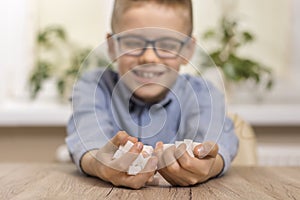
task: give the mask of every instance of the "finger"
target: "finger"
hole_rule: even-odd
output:
[[[177,160],[181,167],[186,168],[187,168],[195,158],[190,156],[191,155],[187,152],[186,148],[186,144],[182,143],[184,144],[180,144],[176,149],[175,152],[175,156],[177,159]]]
[[[124,181],[124,183],[125,185],[130,187],[136,189],[140,188],[145,185],[150,178],[153,177],[157,166],[158,159],[155,157],[151,157],[148,161],[143,170],[138,174],[134,176],[127,176],[127,177]]]
[[[193,152],[194,154],[197,158],[211,158],[209,157],[215,158],[217,156],[218,152],[219,149],[217,144],[213,142],[205,142],[201,144],[200,144],[195,147]]]
[[[181,167],[186,170],[195,175],[199,181],[201,180],[205,180],[211,169],[216,159],[216,158],[208,156],[204,158],[198,159],[200,158],[194,158],[189,156],[188,153],[186,153],[179,158],[178,157],[178,162]],[[191,180],[190,178],[191,184],[196,180]]]
[[[176,162],[161,170],[160,171],[161,174],[169,178],[170,180],[171,178],[174,183],[175,181],[175,185],[186,186],[190,185],[189,181],[189,178],[193,176],[193,174],[185,170]],[[172,185],[174,185],[173,183]]]
[[[97,161],[104,165],[109,166],[110,166],[110,163],[112,159],[112,154],[113,156],[114,151],[111,149],[106,148],[105,151],[102,147],[101,149],[97,151],[94,158],[96,158]]]
[[[113,154],[118,150],[119,146],[125,144],[127,142],[129,135],[124,131],[119,131],[114,137],[101,148],[102,153]]]
[[[163,166],[159,166],[159,171],[161,174],[170,184],[175,185],[188,186],[189,184],[189,182],[185,181],[184,175],[185,176],[191,176],[192,174],[188,172],[183,172],[184,176],[182,176],[182,172],[185,171],[181,167],[177,162],[175,154],[176,149],[177,150],[175,146],[171,146],[165,150],[161,156],[162,156],[163,163],[164,165]],[[186,146],[185,144],[181,145],[179,152],[180,151],[182,155],[185,151]],[[156,149],[159,149],[160,145],[159,147],[160,144],[158,144]]]
[[[187,176],[187,174],[182,172],[184,171],[177,161],[177,157],[182,156],[185,152],[186,145],[185,144],[181,144],[177,149],[175,146],[170,147],[166,150],[165,150],[163,155],[163,159],[165,163],[165,170],[162,170],[164,173],[166,175],[173,180],[176,184],[177,185],[185,186],[189,185],[188,182],[185,181],[185,177],[183,176]],[[177,152],[177,154],[174,153]]]
[[[156,145],[156,149],[155,147],[154,153],[158,158],[158,168],[159,172],[165,179],[168,182],[172,185],[178,185],[180,181],[179,179],[171,175],[168,171],[166,167],[167,167],[167,162],[170,166],[171,161],[175,161],[174,155],[173,157],[172,155],[173,159],[170,159],[166,158],[166,162],[164,157],[169,157],[167,156],[173,153],[171,152],[175,150],[175,146],[173,146],[164,151],[163,150],[163,143],[161,142],[157,142]],[[173,149],[170,149],[171,148]]]
[[[174,146],[172,146],[168,148],[163,152],[163,155],[162,155],[166,170],[163,170],[167,176],[168,175],[176,184],[176,185],[187,186],[188,184],[184,179],[181,173],[182,173],[182,169],[178,162],[177,163],[177,159],[175,155],[175,151],[178,149]],[[185,144],[181,144],[180,153],[185,152],[186,145]]]
[[[156,146],[154,150],[154,154],[158,159],[158,163],[157,168],[160,169],[164,167],[165,166],[162,155],[163,155],[163,144],[162,142],[158,142],[157,141]]]
[[[121,157],[116,159],[112,161],[112,167],[117,170],[119,171],[126,172],[128,171],[129,167],[139,155],[143,148],[143,144],[140,142],[136,142],[131,148],[131,149],[122,156]]]
[[[129,137],[131,137],[124,131],[120,131],[110,140],[112,144],[118,147],[121,145],[123,145],[127,142]]]
[[[150,172],[154,174],[157,168],[157,165],[158,161],[157,157],[153,156],[147,161],[147,162],[144,168],[138,175],[143,174],[141,173],[146,173]]]
[[[150,178],[146,183],[147,186],[159,186],[160,184],[160,178],[158,177],[152,177],[154,178]]]
[[[206,179],[207,175],[208,175],[215,160],[215,156],[214,153],[218,150],[217,146],[213,143],[207,142],[209,143],[203,143],[203,145],[199,145],[200,148],[204,146],[205,148],[210,150],[206,156],[205,158],[200,159],[189,156],[189,155],[185,150],[185,145],[181,145],[176,149],[175,154],[176,157],[179,164],[184,170],[181,170],[180,174],[182,174],[185,179],[188,183],[192,185],[197,183],[197,182],[201,180]],[[186,170],[187,172],[183,171]]]
[[[161,166],[161,168],[170,166],[171,164],[176,163],[177,163],[175,156],[175,153],[174,155],[176,147],[174,146],[172,146],[168,148],[163,152],[162,156],[163,162],[163,166]]]
[[[165,180],[169,183],[174,186],[176,185],[176,181],[171,178],[168,174],[165,168],[160,170],[159,171],[159,172]]]
[[[177,149],[175,146],[172,146],[167,149],[163,152],[162,157],[164,162],[164,166],[161,167],[159,171],[161,174],[170,184],[174,185],[187,186],[192,184],[190,183],[194,183],[196,179],[195,179],[193,174],[186,170],[182,168],[181,167],[177,161],[176,158],[182,156],[185,152],[186,154],[186,146],[185,144],[181,144]],[[177,152],[176,156],[175,152]],[[160,148],[155,148],[158,149]]]
[[[154,181],[154,175],[152,176],[148,179],[146,183],[150,183]],[[154,173],[155,175],[155,172]]]
[[[176,159],[180,158],[182,156],[186,153],[187,153],[186,149],[187,147],[185,143],[183,143],[179,145],[175,150],[174,154]]]
[[[163,152],[163,142],[160,141],[156,143],[156,148],[155,146],[154,152],[155,154],[159,154]]]
[[[216,159],[211,157],[212,158],[206,159],[201,159],[193,158],[193,160],[190,165],[188,165],[185,169],[192,173],[197,175],[198,179],[202,181],[201,182],[204,180],[206,180],[210,173],[212,169],[214,163]]]
[[[186,151],[185,153],[181,155],[181,153],[182,149],[177,149],[177,151],[175,153],[176,157],[178,157],[177,161],[182,168],[194,174],[199,174],[197,175],[201,176],[206,173],[206,169],[211,167],[210,166],[212,165],[214,158],[211,157],[206,159],[192,158],[194,157],[189,156],[189,155]],[[178,156],[179,155],[181,156]]]
[[[130,142],[134,143],[138,142],[138,139],[135,137],[129,136],[128,139],[128,141],[132,141]],[[124,145],[127,141],[123,144],[121,145]]]

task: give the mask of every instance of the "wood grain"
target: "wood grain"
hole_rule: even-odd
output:
[[[159,176],[159,185],[155,186],[147,186],[140,190],[134,190],[126,188],[115,187],[108,183],[92,177],[86,177],[78,173],[73,164],[63,164],[17,163],[13,164],[9,163],[0,163],[0,199],[98,199],[174,199],[264,199],[300,199],[300,167],[233,167],[225,176],[191,187],[172,187]]]

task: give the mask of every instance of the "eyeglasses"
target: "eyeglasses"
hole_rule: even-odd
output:
[[[119,49],[122,54],[124,54],[132,56],[142,56],[149,47],[147,46],[151,45],[156,55],[160,58],[175,58],[179,55],[182,50],[183,46],[188,42],[190,38],[188,37],[184,40],[182,41],[178,39],[170,37],[165,37],[154,40],[149,40],[140,36],[136,35],[126,35],[124,36],[119,36],[116,38],[118,42],[119,46]]]

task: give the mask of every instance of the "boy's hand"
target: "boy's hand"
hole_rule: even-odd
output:
[[[145,167],[140,173],[134,176],[126,174],[129,167],[141,152],[143,148],[143,144],[141,142],[137,142],[137,139],[129,136],[127,133],[122,131],[120,132],[114,137],[103,147],[98,150],[91,151],[85,154],[82,159],[81,164],[83,171],[90,175],[98,177],[103,180],[111,183],[116,186],[123,186],[135,189],[138,189],[142,187],[149,181],[153,178],[157,165],[157,158],[155,157],[150,158]],[[125,154],[121,157],[117,159],[112,159],[113,155],[120,145],[123,145],[129,140],[134,143],[134,146]]]
[[[223,160],[218,153],[218,145],[210,142],[206,142],[202,144],[196,146],[193,151],[195,158],[191,157],[186,151],[186,144],[182,144],[177,148],[174,146],[170,147],[163,152],[163,143],[159,141],[156,145],[155,152],[159,159],[158,166],[159,172],[170,184],[174,185],[185,186],[194,185],[205,181],[212,177],[218,175],[221,171],[223,167]],[[205,157],[202,156],[205,155]]]

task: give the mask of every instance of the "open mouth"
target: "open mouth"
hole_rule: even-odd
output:
[[[136,70],[132,70],[133,73],[137,76],[141,78],[147,79],[151,79],[156,78],[164,74],[166,72],[164,71],[157,72],[151,71]]]

